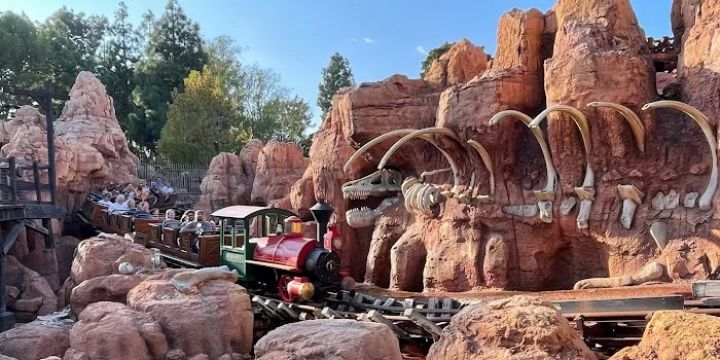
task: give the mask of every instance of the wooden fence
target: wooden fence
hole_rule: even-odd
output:
[[[190,206],[199,200],[201,194],[200,185],[208,169],[208,165],[174,164],[170,164],[154,162],[140,162],[138,168],[138,176],[149,181],[160,179],[164,183],[172,187],[178,195],[177,203],[180,207],[185,206]]]

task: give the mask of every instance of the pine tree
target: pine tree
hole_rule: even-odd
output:
[[[322,117],[324,118],[331,108],[332,100],[333,95],[341,88],[354,85],[354,81],[351,69],[348,60],[340,54],[336,52],[331,56],[330,61],[327,67],[323,68],[322,73],[322,81],[319,85],[317,104],[323,112]]]
[[[100,79],[105,85],[107,92],[113,97],[117,117],[123,127],[127,126],[127,117],[134,109],[131,99],[131,94],[135,85],[133,77],[135,64],[139,61],[140,42],[136,31],[128,20],[128,9],[124,2],[120,2],[115,14],[114,22],[108,29],[107,39],[102,51],[100,64],[98,68]]]
[[[160,133],[166,121],[169,104],[174,91],[183,92],[183,80],[193,70],[201,70],[206,61],[206,56],[203,50],[203,44],[198,25],[190,20],[175,0],[168,0],[163,16],[153,24],[153,29],[149,37],[145,55],[136,67],[135,76],[136,87],[132,95],[137,111],[129,115],[127,131],[130,139],[139,147],[152,150],[160,137]]]

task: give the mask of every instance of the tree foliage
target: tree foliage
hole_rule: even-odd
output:
[[[450,49],[454,43],[449,42],[445,42],[445,43],[438,47],[431,50],[428,54],[426,58],[422,63],[421,68],[421,77],[424,77],[434,61],[438,59]]]
[[[184,91],[176,96],[173,103],[169,109],[167,122],[163,128],[159,144],[159,152],[171,162],[188,163],[206,163],[219,151],[227,151],[233,148],[233,139],[229,130],[238,124],[239,119],[238,112],[231,99],[227,97],[220,79],[206,66],[202,72],[192,70],[184,82]]]
[[[322,69],[322,80],[319,86],[317,104],[323,112],[322,117],[324,118],[331,108],[332,98],[335,93],[342,88],[354,85],[354,80],[348,59],[336,52],[331,57],[328,66]]]
[[[140,148],[153,149],[160,137],[160,133],[166,121],[169,104],[174,90],[182,91],[184,78],[193,70],[199,70],[203,68],[206,58],[198,25],[190,20],[175,0],[168,0],[163,16],[153,24],[145,51],[145,55],[136,66],[134,80],[136,84],[132,97],[137,110],[128,116],[128,125],[126,130],[130,139]],[[150,21],[150,17],[146,17],[145,21]]]
[[[107,91],[113,97],[117,117],[123,127],[127,126],[128,115],[135,110],[131,100],[131,94],[135,86],[134,77],[134,68],[141,54],[141,38],[128,19],[128,9],[124,2],[120,2],[119,7],[115,13],[114,23],[108,27],[106,40],[100,51],[100,62],[97,72]]]

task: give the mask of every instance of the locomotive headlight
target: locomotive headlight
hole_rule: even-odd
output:
[[[340,237],[333,237],[332,242],[333,248],[339,250],[342,248],[342,238]]]

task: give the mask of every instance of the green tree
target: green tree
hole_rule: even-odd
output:
[[[428,54],[426,58],[422,63],[421,68],[421,77],[424,77],[434,61],[438,59],[446,52],[451,48],[454,43],[449,42],[445,42],[445,43],[438,47],[431,50]]]
[[[85,70],[93,72],[97,71],[97,53],[108,26],[108,20],[103,16],[86,16],[83,12],[77,13],[64,7],[50,16],[38,29],[38,38],[44,51],[46,71],[59,91],[69,92],[78,73]]]
[[[0,88],[6,89],[12,87],[34,88],[42,85],[44,81],[49,80],[49,74],[44,71],[44,51],[37,37],[37,29],[27,16],[8,12],[0,12],[0,59]],[[3,106],[9,103],[15,104],[18,100],[4,92],[0,92],[0,119],[6,119],[7,111]]]
[[[296,96],[291,98],[289,94],[289,90],[282,86],[280,76],[272,70],[255,65],[245,67],[242,76],[242,87],[237,93],[242,115],[242,120],[240,124],[238,140],[238,146],[242,147],[247,140],[253,138],[265,141],[272,139],[284,141],[299,142],[304,140],[303,134],[309,125],[312,114],[310,107],[305,101]]]
[[[354,81],[351,69],[348,60],[340,54],[336,52],[331,57],[328,66],[322,69],[322,81],[319,85],[317,104],[323,112],[322,117],[324,118],[331,108],[332,98],[335,93],[342,88],[354,85]]]
[[[144,57],[137,65],[135,73],[136,87],[133,92],[132,97],[137,110],[128,116],[127,132],[129,137],[137,147],[145,149],[154,149],[167,119],[167,114],[173,91],[183,92],[183,79],[188,76],[191,70],[201,70],[206,61],[206,57],[200,33],[199,26],[188,18],[176,0],[168,0],[163,16],[154,23],[148,41]]]
[[[135,86],[133,77],[135,65],[139,59],[140,51],[140,42],[137,32],[128,20],[128,7],[121,1],[115,15],[114,23],[108,28],[107,38],[102,50],[98,73],[108,92],[113,97],[117,117],[122,125],[126,128],[127,116],[135,110],[131,100],[131,93]]]
[[[184,163],[206,163],[219,151],[230,150],[233,146],[233,140],[230,129],[237,126],[239,118],[238,113],[231,99],[227,97],[220,79],[206,66],[202,72],[192,70],[184,82],[184,91],[176,95],[173,103],[169,109],[167,122],[163,128],[159,144],[159,153],[165,158],[173,162]]]

